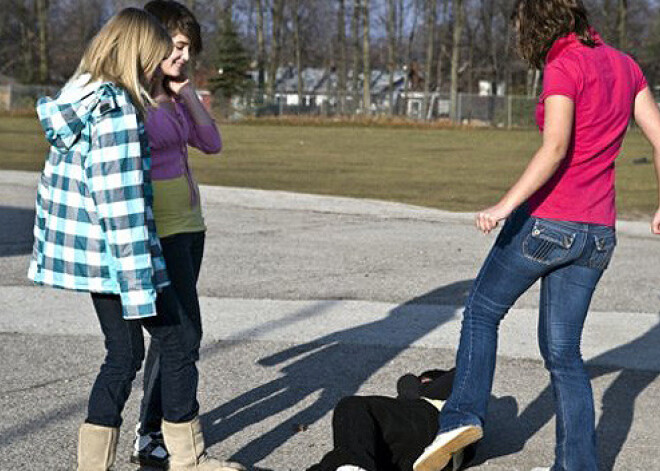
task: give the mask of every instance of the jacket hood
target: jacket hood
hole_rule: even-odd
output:
[[[89,75],[85,74],[70,81],[55,98],[43,97],[37,102],[37,113],[41,124],[45,132],[46,138],[50,144],[61,152],[66,152],[75,144],[85,127],[96,113],[98,108],[101,114],[117,107],[116,94],[114,86],[106,82],[89,82]]]

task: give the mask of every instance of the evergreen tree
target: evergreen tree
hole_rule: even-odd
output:
[[[209,81],[209,86],[212,91],[221,95],[226,101],[230,100],[234,96],[243,94],[251,88],[252,82],[248,76],[248,72],[250,68],[250,59],[239,37],[230,15],[224,15],[222,27],[217,37],[218,43],[215,63],[217,67],[217,75],[214,75]]]

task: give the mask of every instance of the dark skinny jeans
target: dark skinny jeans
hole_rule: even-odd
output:
[[[140,320],[123,320],[120,296],[92,293],[92,299],[105,339],[106,357],[91,391],[86,422],[107,427],[119,427],[122,421],[121,414],[130,393],[132,384],[145,356],[143,328],[150,334],[151,340],[145,371],[145,395],[142,406],[141,422],[153,430],[159,430],[162,419],[176,423],[188,422],[198,415],[199,407],[196,397],[198,381],[197,361],[202,333],[196,287],[204,245],[204,232],[165,237],[161,241],[168,270],[172,284],[159,293],[157,300],[157,316]]]
[[[180,320],[181,329],[180,334],[190,354],[196,362],[199,358],[199,351],[202,334],[202,330],[199,301],[196,287],[202,263],[205,239],[205,232],[177,234],[162,238],[161,243],[171,285],[158,295],[157,310],[160,315]],[[143,435],[160,430],[164,413],[163,396],[160,391],[169,391],[169,387],[163,387],[162,346],[158,338],[152,337],[149,347],[145,364],[144,383],[144,391],[140,413],[140,426],[139,433]]]

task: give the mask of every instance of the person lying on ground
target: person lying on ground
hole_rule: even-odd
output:
[[[373,396],[349,396],[342,399],[335,408],[332,423],[334,448],[319,462],[306,471],[411,471],[414,462],[427,445],[431,443],[437,433],[439,412],[450,394],[454,376],[454,369],[448,371],[434,370],[427,371],[418,376],[407,374],[398,379],[397,386],[397,397]],[[476,452],[476,444],[472,444],[462,452],[455,455],[444,471],[456,471],[472,460]]]

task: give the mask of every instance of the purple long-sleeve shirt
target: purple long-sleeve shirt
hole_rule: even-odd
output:
[[[174,101],[174,114],[162,107],[153,109],[149,111],[145,126],[151,148],[152,162],[152,168],[151,175],[153,180],[163,180],[186,176],[192,185],[193,180],[189,167],[187,146],[190,145],[207,154],[214,154],[220,152],[222,145],[221,136],[215,124],[200,126],[195,124],[193,119],[183,102]]]

